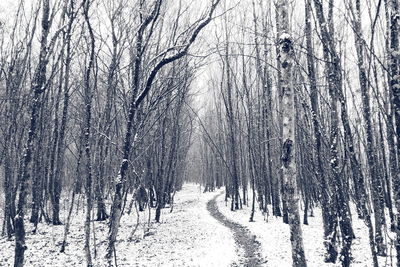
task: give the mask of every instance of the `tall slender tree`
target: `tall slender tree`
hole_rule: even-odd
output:
[[[23,156],[23,162],[21,168],[19,181],[18,182],[18,202],[15,220],[15,248],[14,267],[22,267],[24,264],[24,253],[27,248],[25,242],[25,226],[24,222],[26,199],[28,191],[28,183],[30,179],[30,167],[32,160],[33,147],[37,126],[37,118],[42,103],[41,96],[46,89],[46,72],[48,61],[48,37],[50,30],[50,7],[49,0],[43,0],[42,9],[41,27],[42,31],[40,41],[40,48],[39,61],[35,70],[34,77],[31,85],[32,95],[30,111],[30,122],[28,134],[25,145]]]
[[[288,209],[288,214],[292,248],[292,254],[293,266],[307,266],[304,249],[299,211],[299,196],[297,184],[296,158],[295,147],[295,109],[294,96],[295,96],[293,67],[294,63],[294,43],[289,31],[289,2],[286,0],[281,0],[276,3],[277,16],[278,36],[277,40],[278,62],[280,64],[281,78],[280,86],[283,94],[282,105],[282,117],[283,125],[282,136],[283,144],[281,152],[281,162],[283,170],[283,182]]]

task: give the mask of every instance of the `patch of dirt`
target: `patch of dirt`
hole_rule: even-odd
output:
[[[222,194],[220,194],[211,199],[207,204],[207,209],[214,218],[222,224],[227,227],[233,232],[235,241],[237,247],[243,249],[244,253],[243,257],[239,257],[239,263],[233,263],[232,266],[241,266],[252,267],[261,266],[268,261],[261,256],[261,244],[256,240],[256,236],[251,233],[248,228],[232,221],[227,219],[218,209],[216,199]]]

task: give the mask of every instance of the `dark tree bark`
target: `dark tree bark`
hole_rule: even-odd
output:
[[[313,53],[311,19],[311,4],[310,0],[305,0],[305,12],[306,16],[305,27],[306,34],[307,56],[307,64],[308,76],[310,84],[310,97],[313,127],[314,129],[315,155],[316,175],[320,182],[321,200],[321,205],[325,240],[326,248],[331,259],[336,258],[335,243],[327,239],[329,236],[334,237],[331,233],[335,220],[332,215],[332,203],[330,203],[330,198],[331,192],[329,184],[326,180],[326,172],[324,168],[322,152],[322,131],[319,120],[319,94],[316,81],[315,65]]]
[[[355,0],[355,10],[354,12],[352,3],[350,9],[352,11],[353,17],[353,28],[358,61],[359,79],[362,98],[364,119],[366,123],[366,153],[372,184],[372,195],[374,208],[375,222],[375,239],[370,239],[371,249],[374,265],[378,267],[377,254],[382,256],[386,254],[385,250],[386,250],[384,243],[383,244],[382,228],[385,224],[383,207],[381,202],[383,197],[381,195],[383,191],[382,184],[378,171],[378,165],[376,151],[374,147],[374,142],[370,108],[369,85],[367,79],[367,75],[365,67],[363,43],[361,28],[361,9],[360,0]],[[369,212],[365,206],[367,199],[364,187],[364,182],[358,184],[363,187],[361,190],[360,200],[361,202],[363,215],[371,236],[373,234],[373,230]],[[375,252],[375,241],[377,250]]]
[[[90,0],[83,0],[83,13],[89,36],[88,48],[89,54],[87,66],[85,70],[84,85],[84,93],[85,115],[84,130],[83,137],[84,135],[85,157],[85,177],[86,205],[85,232],[85,246],[84,246],[86,261],[88,267],[93,266],[90,245],[90,236],[91,230],[90,226],[92,206],[92,161],[91,140],[92,106],[93,91],[97,88],[95,88],[96,83],[94,79],[91,79],[91,74],[93,70],[95,62],[95,39],[89,16],[89,11],[91,3]]]
[[[334,236],[335,226],[336,222],[339,223],[343,238],[343,246],[341,252],[341,260],[343,266],[349,266],[351,259],[351,246],[354,235],[351,223],[351,216],[348,197],[346,195],[343,183],[342,174],[339,168],[339,159],[338,155],[339,145],[339,118],[338,105],[339,99],[341,106],[341,116],[346,138],[351,138],[351,133],[348,120],[346,105],[342,90],[342,77],[340,59],[336,51],[335,44],[333,39],[334,31],[332,14],[333,4],[333,0],[330,0],[329,4],[328,21],[325,19],[322,2],[319,0],[314,0],[317,17],[321,32],[321,40],[323,48],[330,99],[330,104],[331,112],[330,117],[331,121],[330,140],[330,161],[331,173],[333,180],[333,193],[332,198],[334,202],[335,213],[330,216],[330,222],[334,222],[333,226],[328,228],[330,234],[324,236],[327,238]],[[328,254],[326,260],[329,262],[336,262],[336,251],[331,250],[333,245],[334,240],[327,240]],[[352,141],[347,143],[352,149],[353,145]],[[354,172],[360,168],[353,168]]]
[[[50,27],[49,22],[49,18],[50,8],[48,0],[44,0],[43,2],[41,23],[42,31],[40,42],[40,48],[39,61],[35,71],[31,87],[32,92],[33,90],[33,96],[31,102],[30,112],[31,114],[28,135],[25,145],[25,150],[23,156],[23,162],[21,168],[21,176],[18,183],[18,201],[17,210],[15,218],[15,250],[14,267],[22,267],[24,263],[24,253],[27,248],[25,242],[25,227],[24,223],[26,199],[28,191],[28,182],[30,178],[30,166],[32,159],[33,141],[34,143],[37,124],[37,117],[40,110],[41,102],[40,104],[42,94],[45,90],[46,81],[47,53],[48,53],[47,46],[47,41]]]
[[[398,0],[385,0],[385,2],[388,25],[388,35],[387,37],[389,41],[388,48],[388,54],[389,76],[388,74],[389,86],[390,106],[387,118],[389,154],[391,163],[391,170],[392,182],[394,189],[394,198],[396,205],[397,212],[400,213],[400,174],[399,170],[400,148],[400,75],[399,77],[400,71],[398,55],[400,47],[399,46],[399,22],[400,20],[399,15],[400,9]],[[400,216],[397,216],[397,226],[396,230],[397,236],[396,242],[397,262],[397,266],[400,266]],[[394,134],[397,138],[397,145],[396,147],[393,138]]]
[[[233,100],[232,91],[233,89],[229,59],[229,41],[227,25],[227,19],[225,16],[225,28],[226,42],[224,60],[224,67],[226,79],[226,84],[225,89],[221,88],[224,101],[227,120],[228,130],[227,138],[229,153],[230,157],[229,157],[231,173],[232,173],[232,195],[231,210],[236,210],[240,208],[239,201],[239,188],[238,159],[237,145],[236,136],[237,134],[234,109],[233,108]]]

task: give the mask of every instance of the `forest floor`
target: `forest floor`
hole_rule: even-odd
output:
[[[181,191],[176,193],[173,211],[169,208],[163,209],[160,223],[153,223],[154,210],[150,211],[151,221],[148,225],[149,211],[139,213],[138,219],[134,208],[130,215],[126,214],[122,217],[116,248],[118,266],[200,266],[209,267],[244,266],[291,267],[291,250],[289,226],[281,222],[282,218],[262,214],[256,206],[254,222],[249,222],[251,208],[245,204],[241,210],[231,211],[229,203],[224,200],[223,189],[205,193],[198,185],[186,184]],[[36,234],[32,234],[33,226],[27,222],[27,237],[26,266],[85,266],[84,245],[84,211],[82,207],[84,201],[81,197],[79,206],[74,210],[68,242],[65,253],[59,253],[65,225],[55,226],[40,223]],[[309,267],[333,267],[340,266],[339,262],[335,264],[324,264],[323,230],[320,209],[314,208],[314,217],[309,217],[309,225],[302,225],[306,258]],[[366,225],[353,214],[353,226],[356,238],[353,242],[352,251],[354,260],[352,266],[363,267],[372,266]],[[92,234],[92,253],[94,266],[107,266],[104,259],[108,229],[107,222],[92,222],[95,230]],[[0,236],[0,266],[13,266],[14,241]],[[393,233],[386,231],[385,237],[388,244],[388,257],[379,257],[380,266],[395,266],[395,250],[393,244]],[[65,198],[62,209],[61,220],[65,221],[69,201]],[[139,224],[133,236],[131,234],[139,220]]]
[[[122,217],[121,225],[118,235],[118,242],[116,246],[118,266],[156,266],[179,267],[184,266],[219,267],[228,266],[237,261],[237,253],[232,232],[212,217],[206,208],[207,202],[220,192],[203,194],[201,188],[197,185],[189,184],[184,186],[182,191],[176,193],[173,209],[172,213],[169,208],[163,209],[160,223],[154,223],[154,210],[151,211],[151,225],[147,225],[148,211],[140,213],[139,219],[140,223],[132,239],[130,239],[131,233],[135,227],[137,220],[135,208],[130,215],[126,214]],[[49,267],[85,266],[84,245],[84,213],[80,207],[77,213],[75,209],[71,223],[71,228],[65,253],[59,253],[65,225],[55,226],[40,223],[36,234],[32,234],[32,225],[27,222],[27,250],[25,254],[25,266]],[[107,266],[104,258],[106,246],[108,227],[106,222],[92,222],[95,227],[96,254],[92,251],[94,266]],[[13,266],[14,240],[9,240],[0,236],[0,266]],[[66,201],[61,218],[65,223],[66,209],[69,205]],[[92,239],[92,249],[94,244]]]
[[[216,199],[219,211],[229,220],[239,224],[248,228],[252,234],[256,236],[256,240],[261,244],[262,252],[262,256],[268,261],[262,266],[271,267],[290,267],[292,263],[290,236],[290,230],[288,225],[282,222],[282,217],[271,216],[272,210],[269,205],[269,213],[261,213],[256,201],[256,206],[254,218],[254,222],[249,222],[251,207],[250,203],[239,210],[231,211],[230,206],[230,202],[226,202],[224,195],[220,195]],[[341,266],[339,259],[336,264],[328,263],[324,263],[323,227],[321,211],[319,207],[313,209],[314,216],[308,216],[308,225],[301,224],[302,229],[304,246],[308,267],[337,267]],[[355,206],[351,204],[352,210],[353,229],[356,237],[352,243],[352,254],[353,260],[351,266],[360,267],[369,267],[373,266],[368,236],[368,230],[364,222],[357,217],[355,210]],[[396,254],[394,244],[395,235],[392,231],[391,233],[389,223],[384,232],[384,238],[387,245],[387,257],[378,257],[379,267],[388,266],[396,266]],[[301,216],[299,217],[303,218],[303,210],[300,208]],[[388,215],[386,222],[391,222]],[[251,192],[248,197],[251,201]]]

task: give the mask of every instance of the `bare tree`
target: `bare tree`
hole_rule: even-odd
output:
[[[15,219],[15,253],[14,266],[17,267],[23,266],[24,262],[24,253],[27,248],[25,244],[25,227],[24,223],[26,199],[28,188],[28,182],[30,178],[30,164],[32,160],[33,144],[35,137],[37,123],[36,119],[40,110],[41,98],[41,94],[45,91],[46,79],[46,70],[48,59],[47,60],[48,54],[48,37],[50,29],[50,8],[48,0],[44,0],[43,3],[41,24],[42,30],[40,42],[40,52],[39,61],[37,65],[31,87],[33,95],[31,102],[31,113],[29,130],[24,152],[23,161],[21,168],[21,177],[19,178],[18,189],[18,204]]]
[[[84,0],[82,1],[84,19],[86,24],[89,35],[88,48],[89,52],[88,57],[87,66],[85,70],[84,85],[84,91],[85,123],[83,128],[84,130],[85,162],[85,171],[86,181],[85,185],[86,193],[86,208],[85,231],[85,252],[86,262],[88,267],[93,266],[90,248],[90,238],[91,228],[90,228],[92,204],[92,160],[91,141],[92,107],[93,90],[96,88],[91,83],[91,75],[95,62],[95,39],[89,16],[89,11],[91,3],[90,0]],[[92,81],[95,85],[96,81]]]
[[[304,250],[298,203],[299,201],[299,196],[296,177],[297,177],[295,151],[295,107],[294,98],[295,94],[294,87],[294,76],[293,72],[294,56],[293,41],[289,31],[289,4],[287,0],[282,0],[276,2],[278,34],[278,61],[280,65],[281,77],[281,89],[283,93],[282,110],[283,129],[282,134],[283,145],[281,155],[281,161],[283,169],[283,181],[286,199],[288,207],[289,222],[292,248],[292,254],[293,266],[307,266]]]
[[[123,157],[115,183],[114,198],[111,211],[109,233],[107,252],[106,257],[110,266],[112,265],[112,256],[115,250],[114,246],[118,231],[121,214],[123,194],[123,187],[126,181],[126,174],[129,164],[129,156],[131,148],[132,129],[135,112],[144,99],[148,94],[152,86],[154,80],[159,71],[165,66],[187,55],[188,51],[190,47],[196,39],[201,30],[212,20],[212,16],[220,0],[213,2],[209,11],[205,18],[201,21],[199,23],[188,38],[184,42],[181,49],[169,56],[166,56],[159,60],[150,72],[144,84],[143,90],[140,93],[139,82],[141,55],[143,47],[143,34],[147,27],[152,21],[157,19],[162,1],[163,0],[157,0],[154,5],[153,9],[149,16],[144,19],[138,30],[136,38],[136,53],[137,60],[135,63],[135,67],[132,98],[130,103],[126,130],[123,149]]]

